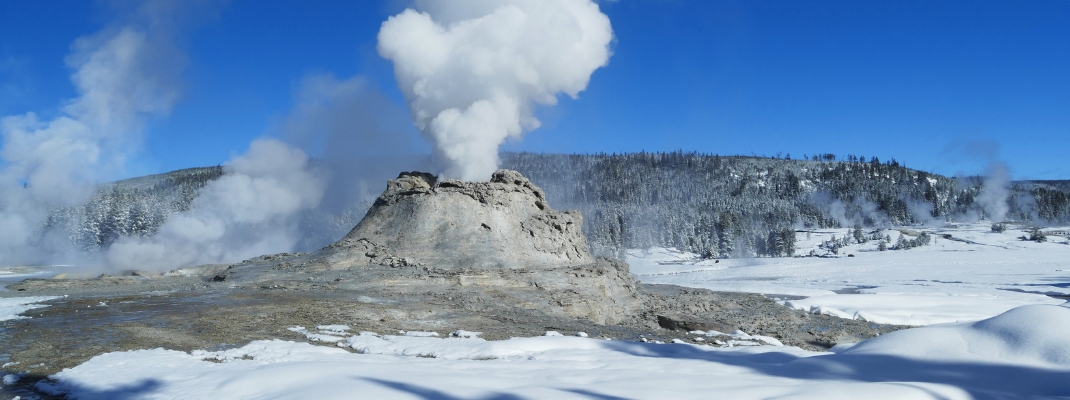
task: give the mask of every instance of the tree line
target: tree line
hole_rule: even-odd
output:
[[[842,160],[829,153],[801,159],[714,155],[680,151],[663,153],[598,154],[580,155],[520,153],[503,154],[503,168],[516,169],[544,189],[553,208],[581,210],[585,218],[584,228],[594,253],[622,256],[625,249],[658,246],[674,247],[713,258],[793,255],[795,229],[846,227],[856,224],[869,227],[907,225],[974,218],[978,213],[976,198],[983,189],[982,179],[958,179],[907,168],[893,159],[882,163],[877,157],[847,156]],[[1012,186],[1008,200],[1012,219],[1052,222],[1070,222],[1069,187],[1056,187],[1049,183],[1022,182]]]
[[[563,154],[503,153],[502,168],[516,169],[544,189],[552,208],[580,210],[584,217],[584,229],[593,253],[621,257],[627,248],[673,247],[713,258],[794,256],[796,229],[897,226],[975,218],[979,214],[976,199],[985,186],[981,178],[952,178],[908,168],[893,160],[824,154],[794,159],[786,157],[723,156],[681,151],[674,152],[613,154]],[[63,231],[74,245],[85,251],[102,250],[124,236],[153,236],[171,214],[188,210],[203,186],[225,174],[222,166],[181,170],[102,185],[90,201],[80,206],[53,210],[44,228]],[[1010,219],[1040,223],[1070,223],[1070,183],[1063,181],[1025,181],[1012,184],[1007,201]],[[337,239],[320,235],[308,247],[323,245]],[[307,221],[338,220],[321,216]],[[350,211],[361,215],[367,209]],[[344,221],[357,221],[352,215]]]

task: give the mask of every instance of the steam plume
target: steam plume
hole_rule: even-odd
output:
[[[147,118],[168,113],[179,97],[178,83],[180,73],[185,63],[183,54],[172,44],[177,24],[172,18],[180,2],[150,1],[141,5],[124,25],[111,26],[95,34],[76,40],[65,63],[74,70],[71,79],[79,95],[61,107],[60,115],[50,120],[42,120],[34,113],[4,117],[0,121],[3,148],[0,154],[4,164],[0,168],[0,259],[2,264],[39,262],[64,250],[60,244],[66,240],[51,240],[44,224],[50,208],[75,205],[85,201],[92,194],[94,184],[120,171],[127,156],[137,149],[141,141],[141,131]]]
[[[997,222],[1004,221],[1009,211],[1009,204],[1011,180],[1007,165],[1000,160],[1000,146],[998,142],[983,140],[971,140],[960,142],[954,142],[947,145],[942,152],[953,160],[963,160],[985,165],[985,175],[980,193],[975,199],[977,205],[982,213],[981,217]]]
[[[147,238],[129,237],[121,239],[109,248],[106,259],[111,266],[123,269],[164,270],[193,265],[234,262],[263,254],[317,249],[339,238],[351,229],[366,210],[361,200],[372,200],[381,190],[382,182],[396,175],[397,171],[421,166],[422,159],[415,158],[406,132],[396,128],[406,126],[404,111],[394,108],[360,76],[340,80],[331,75],[311,75],[302,80],[294,107],[278,129],[288,143],[273,139],[260,139],[253,142],[248,152],[228,162],[222,177],[207,184],[192,203],[190,211],[171,215],[155,235]],[[313,163],[309,153],[319,156]]]
[[[1006,165],[1000,162],[991,162],[987,168],[986,174],[980,194],[977,196],[976,201],[984,212],[986,218],[992,221],[1000,222],[1005,220],[1009,211],[1008,198],[1010,194],[1010,186],[1011,180]]]
[[[302,241],[294,248],[300,251],[317,249],[340,238],[353,228],[382,190],[383,181],[396,177],[399,171],[424,170],[428,167],[428,151],[413,128],[406,112],[380,92],[362,76],[339,79],[329,74],[305,76],[296,95],[296,103],[279,128],[280,136],[315,159],[314,163],[328,182],[324,197],[317,208],[306,213],[302,219]]]
[[[262,139],[253,141],[248,152],[231,160],[227,165],[224,176],[206,185],[191,206],[191,211],[171,215],[156,235],[148,238],[125,237],[111,246],[107,254],[110,265],[126,269],[159,270],[198,264],[230,262],[259,255],[291,250],[300,239],[298,224],[300,212],[315,208],[323,196],[325,184],[323,180],[308,164],[308,158],[305,153],[273,139]]]
[[[397,80],[408,101],[416,125],[433,144],[435,159],[444,164],[444,177],[468,180],[487,180],[499,164],[497,149],[506,138],[520,138],[526,132],[538,128],[540,123],[533,115],[535,104],[555,105],[560,92],[575,98],[585,89],[593,72],[608,62],[613,34],[608,17],[591,0],[531,0],[477,1],[417,0],[417,10],[409,9],[384,21],[378,36],[379,54],[393,61]]]

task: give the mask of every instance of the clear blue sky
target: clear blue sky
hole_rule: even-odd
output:
[[[613,152],[691,150],[707,153],[757,155],[834,153],[894,158],[909,166],[944,174],[981,174],[988,159],[1005,160],[1016,179],[1070,179],[1070,1],[713,1],[623,0],[600,4],[612,22],[617,39],[609,66],[595,72],[588,88],[577,101],[565,98],[556,108],[538,110],[544,126],[505,149],[544,152]],[[143,151],[131,162],[129,175],[222,163],[272,128],[293,107],[295,89],[308,74],[332,73],[341,79],[363,74],[400,107],[405,107],[393,78],[391,64],[377,56],[374,40],[382,20],[403,9],[407,2],[232,0],[184,38],[181,44],[189,58],[183,99],[169,116],[151,122]],[[0,0],[0,116],[26,113],[55,114],[62,101],[75,95],[64,60],[74,39],[95,32],[115,17],[107,3],[49,0]]]

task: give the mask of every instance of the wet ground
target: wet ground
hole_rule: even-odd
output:
[[[0,363],[5,371],[27,373],[17,384],[0,389],[8,397],[27,392],[33,383],[63,369],[73,367],[101,353],[162,347],[175,350],[218,349],[242,346],[253,340],[272,339],[307,341],[303,335],[285,329],[292,326],[349,325],[353,331],[370,331],[387,334],[403,331],[434,331],[444,335],[460,329],[483,332],[483,338],[492,340],[543,335],[549,329],[567,334],[583,331],[591,336],[628,340],[692,340],[686,331],[696,329],[730,332],[738,328],[748,333],[775,337],[787,344],[818,350],[843,342],[852,342],[901,328],[793,311],[757,294],[723,293],[661,285],[642,285],[637,288],[643,308],[625,322],[602,324],[556,312],[555,297],[536,285],[510,288],[450,283],[466,279],[397,281],[383,278],[384,271],[370,269],[365,272],[335,271],[247,282],[219,278],[213,273],[197,276],[148,277],[140,276],[104,276],[86,280],[30,280],[10,285],[0,296],[67,296],[44,302],[48,307],[29,310],[23,315],[31,318],[0,322]]]

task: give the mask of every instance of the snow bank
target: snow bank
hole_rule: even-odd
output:
[[[1045,296],[994,289],[946,287],[938,288],[919,286],[890,285],[878,288],[860,290],[861,294],[841,294],[817,296],[799,300],[779,301],[785,306],[812,313],[880,323],[918,326],[935,324],[978,321],[1007,311],[1016,307],[1039,304],[1060,305],[1066,301]]]
[[[894,332],[851,346],[832,355],[795,361],[785,366],[784,374],[811,379],[849,379],[875,382],[880,381],[927,382],[963,388],[976,398],[1045,398],[1070,396],[1070,335],[1070,308],[1046,305],[1021,306],[989,319],[972,323],[924,327]]]
[[[67,394],[77,399],[144,398],[351,398],[356,394],[364,398],[550,398],[573,399],[608,398],[705,398],[711,393],[738,399],[793,396],[847,399],[863,395],[877,399],[930,398],[967,399],[970,395],[956,388],[924,383],[878,383],[828,381],[816,386],[809,380],[758,373],[752,367],[767,359],[806,357],[800,349],[771,354],[754,347],[715,351],[682,344],[653,345],[567,337],[541,337],[503,341],[508,354],[524,353],[529,356],[479,361],[475,360],[354,354],[335,348],[280,341],[256,341],[242,348],[216,353],[186,353],[160,349],[105,354],[55,375],[56,383],[41,382],[36,387],[55,395]],[[450,339],[399,337],[418,341],[485,345],[475,339]],[[727,359],[740,358],[733,363],[720,363],[708,358],[711,352]]]
[[[280,341],[258,341],[237,349],[215,352],[197,351],[189,353],[159,349],[103,354],[38,384],[40,389],[81,399],[128,397],[145,398],[348,398],[357,393],[367,398],[704,398],[713,393],[722,398],[923,399],[1023,398],[1070,395],[1070,308],[1036,305],[1017,308],[990,319],[966,324],[934,326],[899,331],[829,353],[808,352],[794,347],[754,346],[723,348],[685,344],[658,344],[601,340],[571,336],[544,336],[491,342],[475,337],[425,337],[380,335],[364,332],[328,346]]]
[[[346,339],[346,345],[361,354],[383,354],[434,358],[456,360],[481,360],[523,358],[531,357],[539,353],[555,350],[596,350],[602,348],[600,341],[578,337],[556,336],[547,336],[497,341],[489,341],[479,338],[469,338],[429,339],[420,337],[359,335]]]
[[[972,323],[938,326],[898,331],[863,342],[846,350],[841,354],[868,355],[891,355],[938,362],[957,362],[1000,363],[1070,370],[1070,308],[1040,305],[1018,307],[990,319]]]
[[[0,298],[0,321],[16,319],[29,318],[18,315],[31,309],[47,307],[49,305],[37,304],[33,304],[57,298],[59,296],[38,296],[34,297],[24,297]]]
[[[319,333],[309,331],[305,328],[300,326],[295,326],[286,329],[288,330],[306,336],[310,341],[317,342],[338,342],[344,340],[345,336],[338,336],[345,334],[344,331],[340,332],[333,330],[316,327],[319,329]]]

